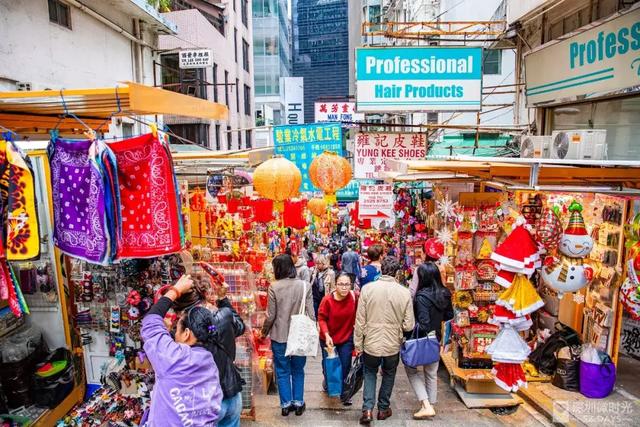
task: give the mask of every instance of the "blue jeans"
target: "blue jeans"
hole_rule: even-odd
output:
[[[242,393],[238,392],[235,396],[222,400],[221,407],[217,423],[217,427],[239,427],[242,408]]]
[[[272,340],[271,344],[273,355],[273,359],[279,394],[281,407],[284,408],[292,405],[301,407],[304,403],[304,369],[306,362],[306,357],[300,356],[285,356],[287,343],[279,343]]]
[[[376,396],[376,386],[378,369],[382,366],[382,379],[377,402],[378,410],[387,410],[390,406],[390,399],[394,384],[396,372],[399,362],[399,353],[391,356],[383,357],[374,356],[364,353],[363,358],[364,369],[363,370],[363,410],[373,410]]]
[[[352,354],[354,347],[352,338],[344,343],[335,345],[335,350],[340,360],[342,369],[342,375],[343,381],[347,377],[351,367],[352,358]],[[323,370],[323,375],[327,376],[326,375],[324,369],[324,361],[328,355],[325,349],[326,343],[321,342],[323,362],[322,364]]]

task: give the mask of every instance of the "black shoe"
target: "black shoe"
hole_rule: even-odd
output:
[[[352,399],[347,399],[349,400],[342,401],[342,405],[345,406],[352,406]]]
[[[281,409],[281,415],[285,417],[289,415],[290,412],[294,409],[293,405],[290,405]]]
[[[305,412],[306,408],[306,404],[304,403],[300,406],[294,406],[295,410],[295,414],[296,416],[300,416]]]
[[[360,425],[368,425],[372,422],[373,418],[372,411],[370,410],[362,410],[362,415],[359,421]]]

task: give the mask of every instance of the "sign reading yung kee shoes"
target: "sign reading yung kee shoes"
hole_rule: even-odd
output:
[[[474,47],[427,47],[397,47],[363,48],[356,49],[356,111],[361,112],[447,111],[477,111],[481,109],[482,86],[482,48]]]
[[[584,98],[594,98],[635,86],[640,85],[640,7],[636,7],[626,13],[595,26],[590,24],[577,34],[563,40],[549,43],[525,56],[526,91],[527,106],[532,107],[570,102]]]

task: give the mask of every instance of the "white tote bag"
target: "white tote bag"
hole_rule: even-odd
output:
[[[309,356],[316,357],[317,351],[319,344],[319,333],[315,322],[305,314],[306,292],[306,281],[304,284],[301,304],[298,314],[292,315],[291,318],[285,354],[285,356]]]

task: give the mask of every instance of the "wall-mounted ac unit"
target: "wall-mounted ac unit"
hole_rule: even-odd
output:
[[[549,158],[549,148],[551,144],[552,138],[551,136],[525,136],[520,136],[520,158]]]
[[[578,130],[552,131],[552,141],[550,147],[550,157],[554,159],[581,160],[603,160],[607,159],[606,130]]]

